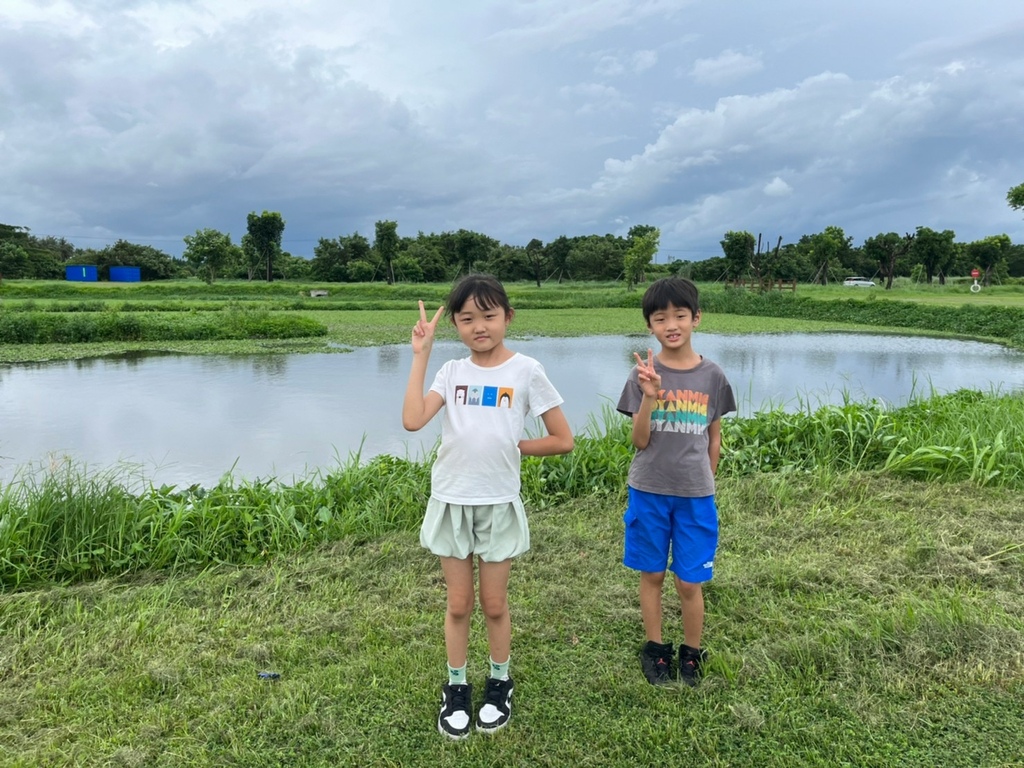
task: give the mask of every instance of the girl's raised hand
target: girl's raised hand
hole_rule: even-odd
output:
[[[638,380],[640,386],[644,394],[656,398],[660,390],[661,382],[661,376],[655,371],[653,350],[649,348],[647,352],[647,358],[646,363],[638,352],[633,354],[637,362]]]
[[[431,320],[428,321],[423,301],[418,301],[420,316],[420,320],[413,326],[411,341],[414,354],[430,350],[433,342],[436,326],[444,310],[443,306],[439,307]]]

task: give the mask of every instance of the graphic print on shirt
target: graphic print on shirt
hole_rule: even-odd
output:
[[[658,400],[651,416],[651,427],[652,431],[692,434],[705,434],[708,424],[708,409],[709,395],[700,391],[686,390],[660,390]]]
[[[514,387],[499,386],[467,385],[455,385],[455,405],[460,405],[507,408],[511,410],[514,397]]]

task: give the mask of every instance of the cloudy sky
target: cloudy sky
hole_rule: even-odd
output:
[[[103,247],[121,238],[181,254],[183,236],[209,226],[241,239],[249,211],[280,211],[286,222],[284,250],[310,256],[318,239],[360,231],[372,239],[375,220],[394,219],[401,235],[469,228],[517,245],[567,234],[624,233],[635,223],[655,224],[662,231],[662,259],[716,256],[725,230],[742,229],[790,241],[838,224],[858,243],[875,234],[924,226],[954,230],[961,242],[1004,232],[1024,243],[1024,216],[1006,205],[1006,190],[1024,181],[1024,2],[1012,0],[269,0],[3,0],[0,10],[0,220],[88,247]]]

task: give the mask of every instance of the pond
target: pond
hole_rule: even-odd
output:
[[[126,464],[154,484],[211,485],[230,470],[236,478],[277,478],[288,482],[317,468],[331,469],[357,451],[364,459],[383,453],[420,459],[439,436],[440,417],[419,433],[405,433],[399,416],[412,354],[405,345],[358,349],[345,353],[242,357],[148,356],[0,366],[0,482],[8,482],[22,471],[70,459],[95,471]],[[789,408],[877,398],[899,406],[916,394],[965,388],[1008,391],[1024,388],[1024,354],[992,344],[924,338],[838,334],[698,334],[694,349],[721,364],[732,382],[743,416],[769,406]],[[636,351],[644,352],[653,339],[645,335],[509,340],[509,347],[538,358],[565,399],[566,416],[579,434],[616,402]],[[427,382],[445,360],[467,354],[457,341],[436,342]]]

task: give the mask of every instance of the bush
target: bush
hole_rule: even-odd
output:
[[[200,312],[183,313],[170,317],[162,314],[121,312],[55,313],[12,311],[0,311],[0,343],[14,344],[79,343],[147,341],[224,340],[304,338],[327,335],[327,327],[310,318],[278,313],[272,315],[266,311],[232,310],[226,313]]]

